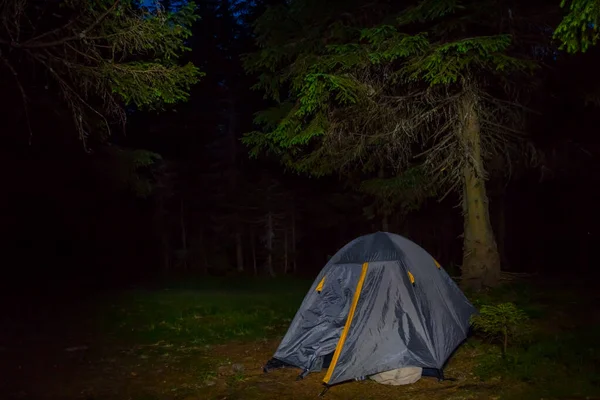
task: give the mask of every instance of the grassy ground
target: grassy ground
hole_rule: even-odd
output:
[[[323,373],[310,375],[303,381],[295,382],[296,370],[282,370],[262,375],[261,366],[271,357],[305,293],[310,283],[285,280],[265,281],[211,281],[172,285],[167,289],[140,289],[106,295],[93,301],[69,301],[60,307],[40,305],[19,321],[13,318],[3,322],[4,329],[0,336],[0,399],[117,400],[226,399],[313,399],[320,393]],[[526,311],[534,323],[534,339],[526,345],[513,346],[507,358],[502,360],[498,346],[475,337],[460,347],[449,363],[445,374],[457,380],[439,383],[426,377],[412,386],[390,387],[368,381],[348,383],[334,387],[325,396],[331,399],[501,399],[600,398],[600,349],[596,344],[600,335],[600,320],[597,305],[600,294],[582,286],[566,286],[564,282],[552,284],[520,284],[503,287],[493,292],[472,296],[472,300],[478,304],[511,301]]]

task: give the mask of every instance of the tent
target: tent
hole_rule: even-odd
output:
[[[421,247],[404,237],[392,233],[378,232],[357,238],[346,245],[331,258],[319,274],[305,298],[273,357],[264,367],[264,372],[283,367],[294,367],[302,369],[299,380],[311,372],[328,369],[323,381],[327,387],[350,380],[356,380],[405,367],[422,368],[423,374],[443,379],[443,367],[454,350],[466,339],[470,326],[470,317],[477,311],[438,262]]]

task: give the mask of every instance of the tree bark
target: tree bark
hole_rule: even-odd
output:
[[[462,173],[463,177],[463,197],[464,231],[462,278],[462,285],[466,288],[477,290],[487,287],[496,287],[500,279],[500,259],[490,219],[488,201],[485,184],[483,158],[481,145],[480,128],[474,97],[470,94],[466,94],[461,102],[460,117],[463,122],[460,133],[466,158]]]

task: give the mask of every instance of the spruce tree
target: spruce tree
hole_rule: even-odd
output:
[[[531,45],[514,38],[519,24],[502,24],[505,17],[523,10],[505,8],[493,2],[424,0],[406,8],[383,2],[374,2],[365,7],[360,1],[348,3],[332,2],[324,9],[322,2],[300,0],[268,9],[255,26],[260,51],[245,58],[248,70],[261,73],[257,86],[273,99],[277,106],[258,114],[257,119],[264,129],[246,135],[245,140],[254,155],[265,151],[277,156],[291,169],[315,175],[344,171],[377,171],[383,168],[398,176],[422,171],[412,187],[425,187],[424,193],[435,193],[442,197],[454,191],[461,195],[464,215],[464,241],[463,284],[476,289],[498,284],[500,274],[500,260],[490,221],[485,183],[488,176],[486,165],[491,158],[522,156],[524,138],[519,128],[523,112],[518,103],[516,82],[537,68]],[[373,192],[386,192],[381,187]]]
[[[32,104],[39,98],[57,95],[53,102],[63,105],[57,111],[67,108],[81,140],[85,142],[93,135],[97,138],[106,137],[114,124],[124,124],[126,117],[126,108],[149,109],[161,109],[164,105],[186,100],[191,86],[196,83],[201,74],[192,63],[182,65],[177,62],[186,49],[185,41],[190,35],[190,25],[195,20],[194,3],[189,2],[174,10],[165,10],[158,4],[148,8],[136,0],[100,0],[92,2],[84,0],[62,0],[50,2],[33,0],[0,1],[0,72],[9,83],[2,95],[15,97],[13,101],[22,103],[28,122],[34,117],[28,114]]]

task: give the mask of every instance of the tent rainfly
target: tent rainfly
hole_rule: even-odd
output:
[[[422,374],[443,379],[443,367],[454,350],[466,339],[470,326],[470,317],[477,311],[438,262],[421,247],[402,236],[385,232],[378,232],[357,238],[346,245],[333,256],[318,275],[273,357],[264,367],[265,372],[278,368],[291,367],[301,368],[300,380],[311,372],[327,370],[323,381],[326,387],[351,380],[358,380],[405,368],[422,368]]]

